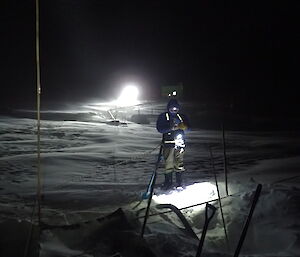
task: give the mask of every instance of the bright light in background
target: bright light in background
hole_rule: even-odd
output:
[[[177,94],[176,90],[175,92],[174,90],[171,95],[171,93],[168,94],[169,97],[174,96],[178,95]]]
[[[139,94],[138,90],[136,86],[132,84],[130,84],[126,86],[125,87],[122,91],[120,96],[119,97],[115,102],[116,105],[121,106],[131,106],[135,105],[139,103],[137,99],[138,99],[138,94]]]
[[[126,107],[138,105],[142,102],[138,100],[139,90],[138,92],[138,88],[135,84],[131,83],[133,84],[127,84],[122,90],[119,97],[115,100],[107,102],[102,102],[90,103],[90,104],[86,106],[95,110],[102,111],[110,111],[115,109],[119,107]]]
[[[205,182],[201,183],[196,183],[192,185],[187,186],[184,190],[180,191],[175,191],[169,194],[155,195],[153,195],[153,199],[156,203],[161,204],[171,204],[177,207],[177,208],[181,208],[189,206],[194,205],[214,199],[217,197],[217,191],[216,186],[208,182]],[[205,208],[205,206],[200,206],[200,208],[198,207],[198,209],[202,208]],[[196,210],[197,208],[197,207],[196,207],[192,209]]]

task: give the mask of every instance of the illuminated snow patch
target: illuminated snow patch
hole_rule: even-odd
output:
[[[186,188],[181,191],[177,191],[177,190],[172,191],[168,194],[153,195],[153,200],[158,204],[171,204],[177,207],[177,208],[181,208],[194,205],[215,199],[217,196],[217,191],[216,186],[208,182],[203,182],[201,183],[196,183],[192,185],[187,186]]]
[[[101,103],[99,102],[97,103],[92,103],[85,105],[83,105],[84,108],[93,109],[91,110],[100,111],[107,111],[113,108],[115,106],[110,103],[112,102],[105,102]]]

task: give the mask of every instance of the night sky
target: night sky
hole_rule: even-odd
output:
[[[297,6],[286,4],[276,5],[270,2],[240,1],[200,1],[196,4],[186,2],[160,1],[138,1],[64,0],[42,0],[40,4],[40,40],[42,101],[54,100],[67,101],[74,101],[86,99],[90,97],[109,98],[114,97],[125,82],[134,81],[140,85],[142,92],[142,98],[159,98],[161,86],[175,85],[180,83],[184,84],[184,98],[191,101],[236,103],[279,111],[292,109],[295,113],[297,102],[296,89],[299,83],[298,73],[299,47],[299,28]],[[35,0],[6,0],[1,2],[1,106],[10,106],[35,105]]]

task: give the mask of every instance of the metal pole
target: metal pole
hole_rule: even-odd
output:
[[[163,144],[161,144],[159,153],[156,164],[154,172],[150,182],[150,192],[147,204],[146,213],[144,218],[143,227],[142,225],[141,237],[143,237],[147,221],[149,214],[150,207],[152,199],[154,189],[156,181],[157,173],[157,171],[161,157],[163,148]]]
[[[227,162],[226,150],[225,133],[224,125],[222,122],[222,134],[223,144],[223,148],[224,164],[224,168],[225,182],[225,186],[226,194],[229,195],[228,190],[228,178],[227,173],[228,175]]]
[[[40,103],[41,87],[40,72],[40,68],[39,37],[39,0],[35,0],[36,8],[36,71],[37,101],[37,191],[38,211],[38,220],[40,225],[41,219],[41,170],[40,151],[41,147],[40,146]]]
[[[223,209],[222,206],[220,193],[218,184],[217,179],[214,163],[213,156],[210,146],[209,148],[211,160],[211,162],[213,170],[215,181],[216,186],[219,200],[219,205],[222,219],[224,231],[227,245],[228,250],[230,250],[228,237],[226,228],[225,221],[223,213]]]
[[[216,208],[214,206],[207,203],[205,209],[205,221],[201,236],[198,247],[196,255],[196,257],[200,257],[202,252],[203,247],[206,234],[208,227],[210,221],[214,215],[216,211]],[[212,210],[210,215],[208,215],[208,209]]]
[[[244,241],[246,236],[249,225],[257,203],[262,189],[262,185],[260,184],[258,184],[256,190],[251,207],[250,211],[249,213],[245,224],[239,241],[235,252],[234,257],[238,257]]]

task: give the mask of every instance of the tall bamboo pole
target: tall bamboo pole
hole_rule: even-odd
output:
[[[37,102],[37,191],[38,211],[38,215],[39,225],[41,221],[41,169],[40,150],[41,148],[40,145],[40,102],[41,89],[40,70],[40,59],[39,38],[39,0],[35,0],[36,10],[36,78]]]

